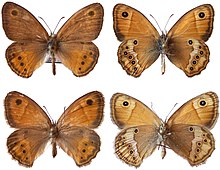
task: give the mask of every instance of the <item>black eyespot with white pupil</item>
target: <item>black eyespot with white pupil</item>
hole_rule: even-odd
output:
[[[128,101],[124,101],[123,104],[123,106],[128,106],[129,104],[129,102]]]
[[[139,43],[137,42],[139,41],[135,40],[133,41],[134,45],[137,45]]]
[[[205,17],[205,13],[204,12],[200,12],[199,15],[200,18],[204,18]]]
[[[206,106],[206,101],[204,100],[202,100],[199,102],[200,106]]]
[[[189,127],[189,131],[192,132],[194,131],[194,128],[193,127]]]
[[[192,42],[194,41],[190,40],[188,41],[189,45],[192,45],[194,43]]]
[[[127,16],[128,18],[128,13],[126,12],[122,12],[122,16],[126,18]]]

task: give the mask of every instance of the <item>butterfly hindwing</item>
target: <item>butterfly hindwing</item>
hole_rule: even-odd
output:
[[[144,158],[145,158],[151,155],[155,149],[160,143],[157,131],[157,129],[155,129],[155,126],[149,125],[142,125],[138,126],[134,126],[127,128],[123,129],[117,136],[115,140],[115,151],[118,157],[124,161],[128,164],[136,167],[140,166]]]
[[[85,127],[76,126],[72,126],[68,128],[61,128],[59,133],[59,137],[57,139],[57,143],[69,156],[73,158],[78,166],[81,166],[89,164],[93,158],[95,158],[97,154],[100,150],[100,147],[101,143],[99,135],[94,131],[90,129]]]
[[[212,134],[211,133],[206,127],[204,127],[197,125],[176,124],[172,125],[169,129],[170,134],[165,141],[165,144],[170,147],[173,151],[182,157],[188,160],[189,164],[192,166],[200,165],[200,164],[205,162],[210,155],[211,155],[215,148],[215,141]]]
[[[43,129],[38,130],[40,129],[23,128],[15,131],[8,137],[7,142],[8,151],[12,156],[15,159],[22,165],[28,167],[32,167],[33,164],[35,160],[39,156],[43,153],[45,147],[49,140],[50,136],[49,132],[47,129],[41,130]]]
[[[95,66],[98,61],[99,53],[99,51],[97,47],[94,43],[90,42],[63,42],[61,43],[60,44],[58,52],[57,50],[57,55],[60,60],[62,63],[63,64],[72,71],[75,76],[83,76],[89,73]]]

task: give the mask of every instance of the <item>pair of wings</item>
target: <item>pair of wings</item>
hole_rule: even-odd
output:
[[[91,92],[81,97],[71,104],[60,117],[57,123],[52,123],[51,121],[43,109],[31,99],[23,94],[14,91],[7,94],[4,102],[5,108],[5,116],[10,126],[17,129],[8,137],[7,144],[9,152],[14,159],[18,160],[20,164],[29,167],[33,165],[35,159],[42,154],[46,145],[51,138],[54,145],[58,144],[67,154],[73,158],[78,166],[84,165],[90,162],[96,155],[100,149],[100,138],[91,128],[97,128],[101,122],[103,117],[104,99],[102,94],[97,91]],[[57,137],[50,136],[52,128],[57,128]],[[56,156],[55,150],[52,156]]]
[[[6,49],[6,57],[9,67],[18,75],[24,77],[30,77],[36,69],[40,67],[46,61],[46,54],[48,50],[55,51],[56,60],[60,61],[77,76],[83,76],[89,73],[97,63],[99,55],[99,51],[95,44],[91,42],[93,40],[97,38],[100,32],[102,27],[104,11],[102,6],[98,3],[91,4],[83,8],[71,16],[67,22],[62,26],[56,35],[48,35],[48,33],[35,17],[28,11],[22,7],[12,2],[6,2],[2,9],[2,18],[3,28],[8,38],[14,42]],[[54,42],[57,42],[52,49],[48,49],[48,45],[52,38]]]
[[[124,160],[126,163],[137,167],[141,165],[143,159],[152,154],[156,147],[162,144],[170,148],[179,155],[188,160],[192,166],[201,164],[203,162],[209,157],[214,149],[214,139],[209,131],[216,123],[218,116],[218,96],[213,92],[207,92],[196,97],[190,100],[180,107],[165,123],[149,108],[141,102],[134,98],[125,94],[118,93],[114,94],[111,100],[111,116],[116,125],[122,130],[116,138],[115,141],[115,150],[120,159]],[[206,151],[204,152],[196,153],[198,151]],[[160,128],[165,128],[165,132],[164,130]]]
[[[208,47],[205,43],[211,35],[213,27],[214,13],[213,7],[209,4],[205,4],[197,7],[189,11],[179,19],[165,36],[164,33],[160,36],[158,32],[148,19],[145,16],[135,9],[123,4],[117,4],[114,8],[113,14],[114,26],[114,30],[118,40],[122,42],[118,49],[118,61],[127,73],[135,77],[139,77],[143,71],[152,65],[156,61],[161,53],[163,58],[165,54],[172,63],[183,71],[187,76],[191,77],[201,73],[201,71],[205,69],[209,61],[209,55],[210,55]]]

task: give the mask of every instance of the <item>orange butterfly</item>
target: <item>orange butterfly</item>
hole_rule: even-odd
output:
[[[213,7],[209,4],[205,4],[197,7],[189,11],[179,19],[167,34],[164,33],[160,36],[157,30],[145,16],[135,9],[123,4],[117,4],[114,8],[113,12],[114,26],[114,30],[118,40],[122,42],[118,49],[118,61],[127,73],[135,77],[139,77],[143,71],[152,65],[158,58],[161,53],[162,65],[162,73],[165,73],[165,54],[174,65],[183,70],[186,75],[190,77],[200,74],[202,70],[204,70],[209,61],[209,57],[210,53],[208,47],[205,43],[211,35],[213,29],[214,11]]]
[[[91,42],[93,40],[97,38],[102,27],[104,13],[103,8],[98,2],[85,7],[72,15],[66,23],[60,29],[57,34],[53,33],[49,36],[45,29],[31,13],[22,7],[12,2],[6,2],[2,9],[2,18],[3,28],[8,38],[14,41],[6,50],[6,57],[9,67],[19,76],[27,78],[31,76],[35,70],[41,66],[46,60],[46,53],[51,57],[48,61],[52,60],[53,74],[56,75],[55,64],[56,61],[60,61],[77,76],[83,76],[89,73],[95,66],[98,60],[99,55],[99,51],[95,44]]]
[[[86,165],[96,156],[100,149],[100,139],[96,132],[92,129],[98,127],[101,122],[103,117],[104,99],[103,95],[97,91],[91,92],[78,99],[74,102],[66,109],[57,122],[51,121],[43,109],[31,99],[23,94],[14,91],[7,94],[4,102],[5,108],[5,116],[10,126],[17,129],[8,137],[7,142],[8,151],[12,156],[15,159],[22,165],[29,167],[33,165],[35,159],[42,154],[48,141],[51,141],[53,149],[52,154],[54,158],[57,154],[57,145],[63,149],[69,156],[73,158],[78,166]]]
[[[215,148],[215,141],[210,129],[212,129],[217,121],[219,114],[218,110],[219,102],[217,94],[213,92],[206,92],[190,100],[181,106],[167,121],[163,121],[148,107],[138,100],[125,94],[119,93],[114,94],[111,99],[111,115],[114,122],[121,130],[115,140],[115,151],[119,158],[128,164],[137,167],[141,165],[143,159],[151,155],[157,146],[162,148],[161,156],[164,158],[166,154],[166,148],[170,148],[176,153],[187,160],[191,166],[197,166],[206,161],[211,155]]]

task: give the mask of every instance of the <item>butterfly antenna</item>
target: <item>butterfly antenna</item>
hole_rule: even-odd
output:
[[[151,110],[155,113],[156,113],[153,108],[153,102],[151,102]]]
[[[157,25],[161,32],[163,32],[159,25],[157,21],[153,16],[153,15],[150,14],[150,15],[155,21]]]
[[[172,112],[178,103],[176,103],[173,107],[169,113],[166,117],[165,122],[167,122],[167,119],[168,117]]]
[[[53,35],[54,33],[62,19],[66,18],[65,17],[61,17],[56,26],[53,32]]]
[[[166,23],[165,28],[164,26],[165,34],[167,32],[166,29],[167,26],[169,21],[170,21],[171,17],[175,14],[171,14]]]
[[[43,106],[46,111],[46,112],[52,123],[55,123],[52,118],[47,109],[46,106]]]
[[[41,17],[39,17],[45,24],[48,28],[50,32],[51,34],[52,32],[50,28],[43,18]]]

